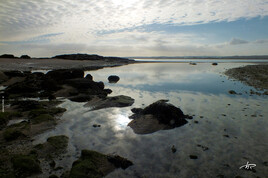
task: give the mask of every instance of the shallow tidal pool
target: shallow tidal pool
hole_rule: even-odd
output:
[[[109,108],[93,111],[83,105],[87,103],[77,103],[66,100],[59,106],[67,109],[56,128],[36,137],[34,143],[43,143],[49,136],[60,135],[65,135],[69,137],[68,152],[56,161],[57,165],[63,167],[63,171],[71,168],[72,164],[80,155],[82,149],[94,150],[106,154],[117,154],[132,161],[134,165],[125,170],[118,169],[105,177],[118,177],[225,177],[263,177],[267,176],[268,170],[268,112],[267,107],[268,103],[267,96],[250,95],[250,90],[257,90],[240,82],[229,79],[222,73],[227,69],[250,64],[242,63],[220,63],[216,66],[212,66],[211,63],[197,63],[197,65],[190,65],[186,63],[142,63],[118,67],[86,72],[92,75],[94,81],[101,81],[105,82],[105,88],[109,88],[113,91],[111,96],[124,95],[132,97],[135,101],[132,106],[121,108]],[[163,130],[150,134],[141,135],[135,134],[128,124],[131,120],[127,117],[132,115],[131,108],[143,108],[160,99],[168,99],[170,103],[180,108],[185,113],[194,117],[186,125],[170,130]],[[107,78],[111,75],[118,75],[121,79],[116,83],[108,83]],[[255,165],[254,170],[238,169],[248,162]],[[228,94],[230,90],[237,91],[237,95]],[[94,124],[101,125],[101,127],[93,127]],[[171,152],[174,145],[176,152]],[[190,155],[198,159],[190,159]]]

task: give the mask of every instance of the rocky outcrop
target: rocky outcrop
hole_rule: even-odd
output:
[[[33,73],[22,72],[16,71],[7,71],[3,73],[3,79],[5,79],[5,75],[8,78],[20,77],[22,79],[17,82],[13,82],[7,87],[5,91],[6,95],[10,98],[25,97],[36,97],[47,98],[52,99],[56,97],[64,97],[71,98],[72,101],[77,101],[82,102],[89,101],[92,97],[92,95],[97,95],[103,97],[107,96],[107,94],[111,93],[112,90],[104,89],[104,82],[96,82],[92,80],[92,76],[88,74],[84,79],[84,71],[79,69],[62,69],[60,70],[49,71],[47,74],[44,74],[39,72]]]
[[[167,103],[167,100],[160,100],[148,106],[143,109],[137,108],[131,110],[135,113],[129,118],[134,119],[128,125],[132,128],[135,133],[140,134],[146,134],[155,132],[159,130],[170,129],[182,126],[188,122],[185,119],[186,117],[180,109],[171,104]]]

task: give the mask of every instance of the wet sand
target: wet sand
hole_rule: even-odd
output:
[[[52,59],[48,58],[44,59],[39,59],[35,58],[31,59],[18,59],[0,58],[0,71],[17,70],[25,71],[38,70],[43,70],[64,69],[78,69],[93,70],[100,69],[106,67],[114,67],[119,66],[126,65],[130,63],[134,63],[134,61],[133,60],[125,61],[120,61],[98,60],[76,60],[56,59]]]
[[[259,65],[249,65],[242,67],[234,68],[230,69],[225,72],[226,75],[237,80],[241,81],[250,86],[252,86],[258,89],[265,90],[263,89],[268,90],[268,64],[263,64]]]

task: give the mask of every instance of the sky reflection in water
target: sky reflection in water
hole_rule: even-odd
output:
[[[78,157],[82,149],[90,149],[106,153],[118,154],[133,161],[134,165],[123,171],[118,169],[106,177],[189,177],[193,176],[200,177],[215,177],[220,174],[229,177],[234,177],[238,175],[247,177],[256,176],[263,177],[267,171],[267,167],[263,163],[268,160],[266,152],[268,145],[267,131],[268,125],[267,96],[250,96],[246,94],[251,88],[237,81],[232,81],[221,74],[227,68],[245,65],[236,63],[226,63],[215,66],[208,64],[199,64],[195,66],[184,63],[162,64],[137,64],[114,68],[109,68],[97,71],[90,71],[95,81],[104,81],[106,87],[113,90],[112,96],[119,95],[127,95],[135,99],[133,106],[124,108],[109,108],[88,112],[89,108],[83,107],[84,103],[75,103],[66,100],[61,106],[67,108],[67,112],[62,116],[60,124],[53,130],[38,136],[35,143],[44,142],[48,136],[63,134],[70,138],[69,150],[66,157],[57,161],[60,166],[71,167],[70,163]],[[146,135],[136,135],[127,124],[131,121],[127,118],[132,114],[130,109],[134,107],[144,107],[160,99],[169,99],[169,102],[182,109],[185,114],[194,115],[194,119],[184,126],[171,130],[164,130]],[[248,161],[257,165],[256,173],[238,169]],[[118,84],[108,84],[107,77],[114,74],[120,77]],[[228,90],[235,90],[243,95],[229,95]],[[198,160],[191,160],[188,155],[198,155]],[[171,150],[172,144],[177,148],[177,152],[173,154]],[[206,152],[197,144],[210,148]],[[101,128],[94,128],[92,124],[100,124]]]

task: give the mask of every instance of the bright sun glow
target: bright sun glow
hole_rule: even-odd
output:
[[[121,115],[121,114],[117,116],[116,121],[116,129],[119,130],[125,129],[130,121],[130,120],[127,116],[123,115]]]

